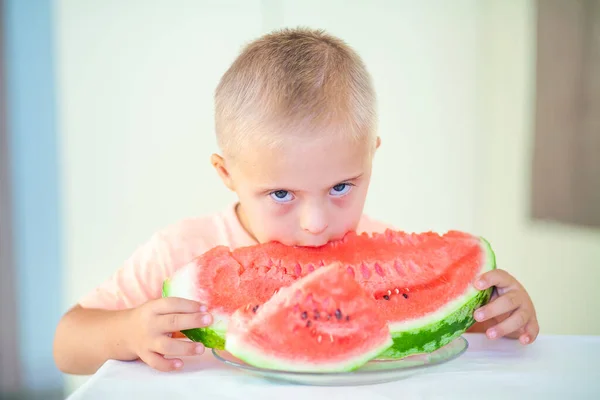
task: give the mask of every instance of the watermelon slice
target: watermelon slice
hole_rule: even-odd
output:
[[[204,343],[207,347],[224,348],[229,319],[236,310],[248,304],[264,304],[280,289],[324,266],[337,262],[342,264],[356,280],[375,300],[378,311],[388,322],[394,343],[381,357],[400,358],[411,354],[434,351],[460,335],[474,323],[473,310],[488,302],[492,290],[478,291],[471,284],[478,275],[496,268],[494,253],[485,239],[462,232],[451,231],[442,235],[435,233],[411,233],[389,230],[383,233],[370,235],[349,233],[342,239],[317,248],[289,247],[275,242],[240,248],[232,251],[223,246],[215,247],[181,268],[164,283],[163,295],[188,298],[207,304],[214,319],[214,324],[207,328],[194,329],[183,332],[190,339]]]
[[[358,368],[390,347],[393,343],[386,320],[377,311],[376,302],[341,264],[330,264],[282,289],[262,305],[251,303],[239,309],[232,315],[226,335],[225,349],[238,358],[258,367],[289,371],[314,372],[337,372],[350,371]]]

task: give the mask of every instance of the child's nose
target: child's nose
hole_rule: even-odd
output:
[[[306,210],[303,214],[301,224],[303,229],[308,232],[312,234],[317,235],[325,231],[328,226],[326,218],[324,211],[319,209],[311,208],[310,210]]]

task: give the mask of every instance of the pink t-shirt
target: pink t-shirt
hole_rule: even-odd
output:
[[[162,283],[179,268],[205,252],[218,245],[225,245],[231,249],[258,244],[242,226],[235,212],[235,203],[220,212],[210,215],[182,220],[154,234],[149,241],[139,247],[109,279],[80,299],[79,304],[83,307],[115,310],[136,307],[148,301],[161,297]],[[384,232],[390,226],[363,215],[357,228],[358,233]]]

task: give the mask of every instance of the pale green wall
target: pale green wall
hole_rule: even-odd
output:
[[[481,3],[481,43],[480,62],[482,66],[480,115],[481,167],[478,185],[481,195],[476,221],[479,229],[487,235],[497,249],[500,266],[513,272],[524,284],[533,298],[538,310],[542,333],[577,334],[600,334],[600,231],[531,221],[529,217],[530,173],[534,127],[535,75],[535,2],[530,0],[508,1],[494,0]]]

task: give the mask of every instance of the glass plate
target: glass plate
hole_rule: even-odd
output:
[[[452,360],[463,354],[468,348],[468,341],[461,336],[445,346],[432,353],[413,355],[400,360],[373,360],[352,372],[329,373],[295,372],[257,368],[246,363],[223,350],[211,350],[215,357],[226,364],[245,370],[255,375],[268,379],[310,385],[328,386],[347,385],[362,385],[388,382],[403,379],[416,373],[423,371],[428,367],[439,365]]]

